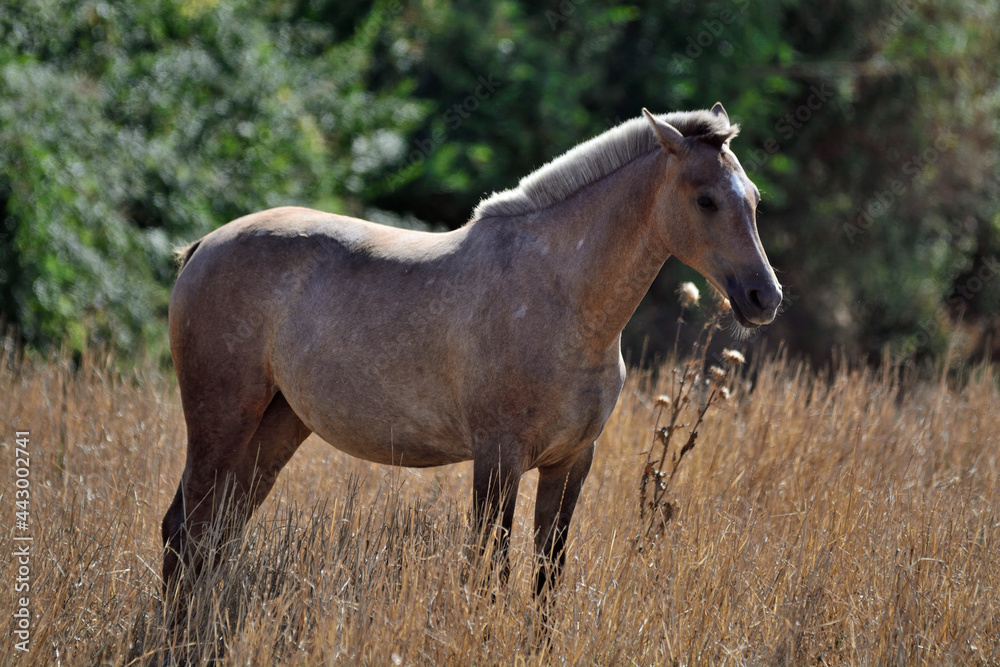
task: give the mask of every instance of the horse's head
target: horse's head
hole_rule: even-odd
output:
[[[663,190],[654,213],[667,250],[698,271],[722,293],[728,297],[737,321],[745,327],[754,327],[772,322],[782,299],[782,290],[767,259],[756,229],[756,207],[760,200],[759,191],[747,176],[736,157],[729,148],[729,141],[738,129],[729,125],[728,114],[718,102],[711,111],[716,128],[711,132],[686,136],[663,119],[644,111],[661,146],[670,156],[666,178],[670,182]]]

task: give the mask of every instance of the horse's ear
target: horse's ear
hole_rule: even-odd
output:
[[[644,107],[643,112],[650,124],[659,142],[664,149],[673,154],[678,155],[682,154],[686,149],[684,137],[676,128],[652,114]]]
[[[714,115],[723,117],[727,123],[730,123],[728,115],[721,102],[716,102],[711,111]]]

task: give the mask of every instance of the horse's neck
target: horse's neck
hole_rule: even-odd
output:
[[[634,161],[599,181],[588,186],[564,202],[545,209],[531,225],[531,233],[549,248],[547,266],[555,270],[573,308],[580,341],[589,353],[600,357],[612,351],[616,353],[621,332],[669,255],[663,246],[660,232],[652,227],[652,210],[663,184],[666,155],[657,151]]]

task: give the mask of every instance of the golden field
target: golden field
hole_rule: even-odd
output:
[[[90,354],[78,363],[5,361],[0,370],[0,514],[3,581],[0,663],[21,665],[156,664],[169,656],[236,665],[512,665],[999,664],[1000,644],[1000,372],[987,365],[919,382],[890,367],[878,372],[845,364],[822,372],[775,357],[730,384],[732,398],[708,409],[695,447],[683,458],[668,494],[677,511],[658,538],[648,537],[639,513],[639,484],[657,417],[656,395],[671,393],[672,373],[632,372],[604,433],[571,530],[566,569],[545,629],[532,600],[531,523],[535,472],[524,476],[513,538],[511,581],[495,597],[467,582],[471,464],[424,470],[390,469],[349,458],[313,437],[300,449],[230,559],[221,579],[204,588],[195,627],[184,637],[167,637],[159,611],[160,521],[173,495],[183,464],[184,428],[174,377],[151,362],[121,372],[122,362]],[[16,507],[16,431],[29,431],[29,504]],[[30,536],[30,592],[14,592],[20,566],[13,554],[27,542]],[[28,652],[17,650],[16,617],[24,595],[31,617]],[[194,639],[209,647],[196,654],[183,644]],[[28,512],[27,527],[15,524],[18,509]],[[681,422],[693,422],[694,400]]]

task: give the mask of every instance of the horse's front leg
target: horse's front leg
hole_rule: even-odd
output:
[[[477,456],[474,461],[473,482],[473,510],[475,527],[479,534],[480,557],[488,551],[490,543],[494,540],[493,567],[499,567],[499,580],[501,585],[506,583],[510,571],[508,551],[518,489],[522,468],[518,461],[508,460],[520,457],[506,456],[503,447],[491,455]]]
[[[595,446],[591,444],[578,454],[576,458],[557,466],[539,467],[539,479],[535,510],[535,544],[538,563],[536,578],[535,593],[540,602],[544,602],[560,575],[565,563],[565,546],[568,530],[581,489],[591,467]]]

